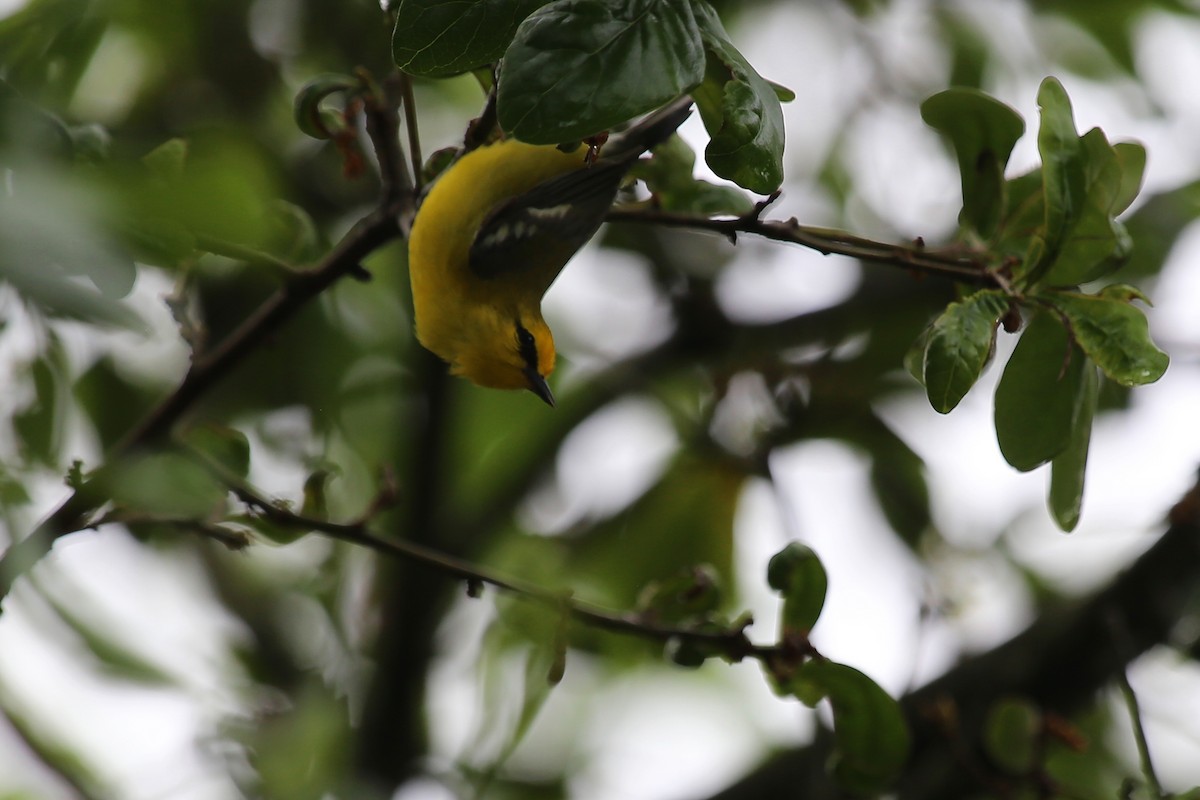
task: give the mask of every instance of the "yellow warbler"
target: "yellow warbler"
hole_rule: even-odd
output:
[[[452,372],[485,387],[531,390],[550,405],[555,401],[545,378],[553,371],[556,356],[553,337],[541,313],[541,298],[570,258],[595,234],[613,202],[625,174],[645,151],[667,139],[690,113],[691,101],[685,98],[648,117],[605,143],[594,161],[582,145],[569,152],[553,146],[533,146],[509,138],[475,149],[454,162],[433,185],[416,214],[409,241],[409,266],[418,341],[449,364]]]

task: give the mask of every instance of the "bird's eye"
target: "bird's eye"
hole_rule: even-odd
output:
[[[536,368],[538,361],[537,345],[533,335],[528,330],[518,323],[516,327],[516,334],[519,352],[523,361],[528,365]]]

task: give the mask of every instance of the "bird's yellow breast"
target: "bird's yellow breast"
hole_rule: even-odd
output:
[[[585,166],[582,147],[569,154],[551,146],[532,146],[509,139],[471,151],[450,166],[430,189],[416,216],[409,240],[409,265],[417,337],[422,344],[456,368],[473,359],[471,350],[487,351],[502,324],[509,331],[517,308],[537,307],[546,288],[525,265],[513,265],[501,275],[484,280],[469,269],[470,248],[489,213],[499,205],[555,177]]]

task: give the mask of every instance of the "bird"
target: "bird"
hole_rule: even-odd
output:
[[[691,99],[685,96],[640,120],[596,147],[582,143],[566,149],[551,145],[531,145],[510,137],[470,150],[451,164],[434,182],[417,210],[409,235],[408,260],[416,336],[421,345],[449,364],[450,372],[485,388],[528,389],[552,407],[555,400],[547,381],[556,363],[554,338],[541,312],[541,299],[573,255],[598,231],[628,172],[645,152],[667,140],[691,113]]]

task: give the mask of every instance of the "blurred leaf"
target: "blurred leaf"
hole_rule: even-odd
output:
[[[243,433],[235,429],[213,423],[208,423],[189,428],[185,433],[183,439],[185,444],[237,478],[245,479],[249,475],[251,453],[249,441]]]
[[[769,585],[783,596],[783,607],[780,618],[781,624],[781,641],[789,639],[792,632],[807,635],[815,624],[823,608],[827,589],[827,576],[824,568],[815,552],[799,542],[792,542],[770,559],[767,570],[767,580]]]
[[[943,414],[953,410],[978,379],[994,350],[997,324],[1000,318],[1008,309],[1009,301],[1002,291],[995,290],[981,290],[949,306],[924,336],[925,346],[922,374],[929,402],[935,410]]]
[[[604,592],[598,599],[619,608],[632,607],[645,587],[655,581],[663,581],[699,564],[713,568],[722,585],[732,585],[733,518],[745,475],[721,461],[685,454],[672,463],[656,484],[628,508],[573,535],[566,543],[570,556],[568,571],[564,576],[572,586]]]
[[[118,250],[100,223],[106,210],[96,188],[64,172],[23,170],[10,192],[0,196],[0,281],[7,282],[43,314],[138,329],[141,322],[129,308],[117,301],[129,293],[137,274],[133,262]]]
[[[321,107],[321,102],[333,94],[356,90],[360,85],[360,81],[350,76],[337,74],[324,74],[313,78],[306,82],[296,94],[293,104],[293,117],[298,128],[307,135],[313,138],[324,140],[332,138],[344,125],[332,112],[327,111]]]
[[[188,149],[187,141],[181,138],[173,138],[160,145],[145,155],[141,159],[151,176],[167,182],[180,181],[184,178]]]
[[[694,5],[707,59],[702,83],[693,94],[711,140],[705,151],[706,161],[716,174],[756,193],[767,195],[779,188],[783,180],[784,124],[779,98],[770,84],[760,76],[731,42],[715,11],[704,1]]]
[[[205,520],[226,497],[226,489],[218,483],[209,470],[190,457],[177,453],[164,452],[128,458],[110,466],[102,478],[103,484],[116,504],[130,511],[171,519]]]
[[[703,78],[704,54],[699,32],[689,0],[556,0],[536,10],[521,23],[501,65],[497,102],[500,127],[516,138],[534,144],[553,144],[582,139],[666,104],[694,87]]]
[[[1004,203],[1004,171],[1013,147],[1024,131],[1024,121],[1012,108],[976,89],[953,88],[932,96],[921,105],[921,113],[925,122],[949,138],[957,155],[962,185],[963,207],[959,217],[960,224],[969,227],[986,239],[996,229]]]
[[[427,77],[444,77],[458,74],[498,61],[508,47],[520,23],[535,10],[546,4],[548,0],[493,0],[489,2],[465,4],[460,0],[400,0],[396,7],[396,22],[392,38],[393,57],[399,68],[412,74]]]
[[[996,702],[989,711],[984,731],[984,746],[992,761],[1013,775],[1026,776],[1035,767],[1042,724],[1041,712],[1031,703],[1023,699],[1008,698]]]
[[[1085,365],[1076,401],[1076,407],[1072,423],[1072,433],[1066,448],[1051,461],[1051,479],[1048,499],[1052,515],[1059,527],[1066,532],[1072,531],[1079,521],[1082,505],[1086,467],[1092,429],[1092,422],[1098,401],[1100,381],[1095,367],[1089,360]]]
[[[58,466],[66,413],[65,402],[60,391],[60,385],[64,368],[64,355],[56,337],[46,354],[28,364],[29,382],[33,391],[32,403],[13,415],[12,425],[20,443],[22,455],[27,459],[52,467]]]
[[[321,800],[335,794],[341,782],[354,733],[350,725],[344,700],[333,697],[327,688],[311,680],[302,692],[292,695],[292,702],[284,713],[262,720],[250,734],[248,752],[258,777],[255,794],[267,800]]]
[[[702,621],[719,611],[723,601],[720,583],[720,576],[710,565],[702,564],[691,567],[670,578],[652,581],[644,586],[638,597],[637,608],[640,615],[659,624],[679,625]]]
[[[866,675],[850,666],[830,661],[813,659],[807,662],[800,668],[798,678],[830,701],[832,708],[835,747],[830,762],[834,776],[841,787],[852,792],[874,795],[888,788],[899,774],[908,757],[910,742],[909,732],[898,703]]]
[[[169,687],[178,684],[173,677],[150,659],[112,634],[105,626],[87,618],[72,607],[71,603],[62,601],[51,592],[42,591],[41,595],[57,615],[79,638],[109,676],[141,684],[159,687]]]
[[[996,391],[995,400],[995,424],[1000,450],[1009,464],[1022,471],[1028,471],[1050,460],[1064,451],[1070,441],[1085,361],[1082,353],[1071,344],[1063,326],[1050,313],[1038,313],[1028,325],[1007,364]]]
[[[925,478],[925,462],[901,440],[896,436],[896,446],[880,448],[874,454],[870,471],[870,481],[879,505],[891,527],[908,546],[915,547],[921,535],[930,527],[932,520],[928,482]]]
[[[1126,287],[1110,287],[1099,295],[1058,292],[1046,295],[1046,299],[1069,320],[1073,338],[1109,378],[1125,386],[1143,385],[1157,381],[1164,373],[1169,363],[1169,357],[1155,346],[1150,338],[1145,314],[1128,301],[1141,293]]]
[[[112,356],[107,355],[98,359],[76,382],[74,388],[74,397],[90,420],[102,445],[106,450],[132,429],[160,396],[160,392],[137,383],[122,373]]]

